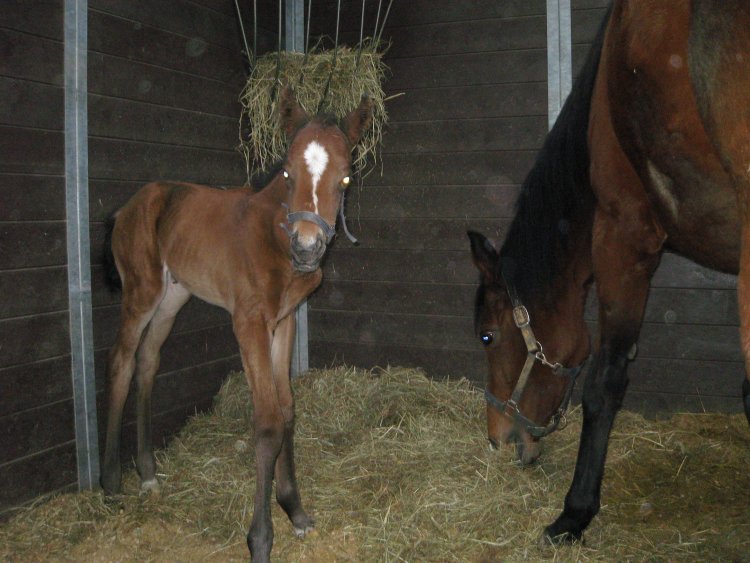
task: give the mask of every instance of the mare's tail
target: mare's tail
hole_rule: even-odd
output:
[[[110,290],[114,292],[122,289],[122,281],[118,272],[112,250],[112,236],[115,224],[116,211],[105,220],[105,236],[102,260],[103,260],[105,281]]]

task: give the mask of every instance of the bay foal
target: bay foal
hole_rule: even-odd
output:
[[[280,97],[281,124],[291,142],[283,166],[266,187],[257,193],[247,188],[221,190],[193,184],[161,182],[145,185],[115,216],[111,234],[111,253],[122,284],[121,325],[109,359],[109,412],[101,484],[106,493],[118,493],[121,484],[120,441],[122,414],[132,377],[136,374],[138,449],[136,463],[143,489],[158,489],[151,433],[151,391],[159,363],[159,351],[172,328],[176,314],[192,295],[229,310],[252,396],[256,453],[256,488],[254,512],[247,540],[254,561],[268,561],[273,541],[270,498],[274,477],[277,500],[288,515],[298,536],[303,536],[313,528],[313,521],[303,509],[296,481],[293,454],[294,406],[289,376],[295,327],[294,308],[318,286],[323,276],[319,264],[334,233],[337,214],[350,179],[351,151],[371,121],[372,102],[367,98],[339,124],[327,116],[310,119],[287,88]]]

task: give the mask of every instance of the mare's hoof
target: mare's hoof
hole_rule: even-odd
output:
[[[158,495],[161,491],[160,486],[158,480],[155,478],[143,481],[142,481],[140,490],[142,494],[153,494]]]
[[[572,532],[555,530],[553,526],[548,526],[538,541],[539,547],[544,548],[552,546],[570,545],[579,542],[583,543],[582,534],[580,533],[577,534]]]

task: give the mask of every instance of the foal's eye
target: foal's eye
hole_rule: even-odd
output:
[[[492,331],[485,331],[480,334],[480,338],[483,345],[485,346],[489,346],[493,342],[495,337],[495,333]]]
[[[349,176],[347,176],[342,179],[341,183],[344,187],[348,187],[350,183],[351,179]]]
[[[289,179],[289,173],[285,170],[283,170],[283,176],[285,179]]]

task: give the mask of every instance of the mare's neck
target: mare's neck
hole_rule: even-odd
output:
[[[570,365],[579,365],[589,353],[589,333],[584,318],[586,302],[592,282],[593,271],[591,253],[591,228],[589,224],[571,234],[557,280],[553,282],[547,307],[548,315],[546,321],[553,324],[559,332],[559,337],[568,341],[566,348],[572,351],[573,357],[567,360]]]

